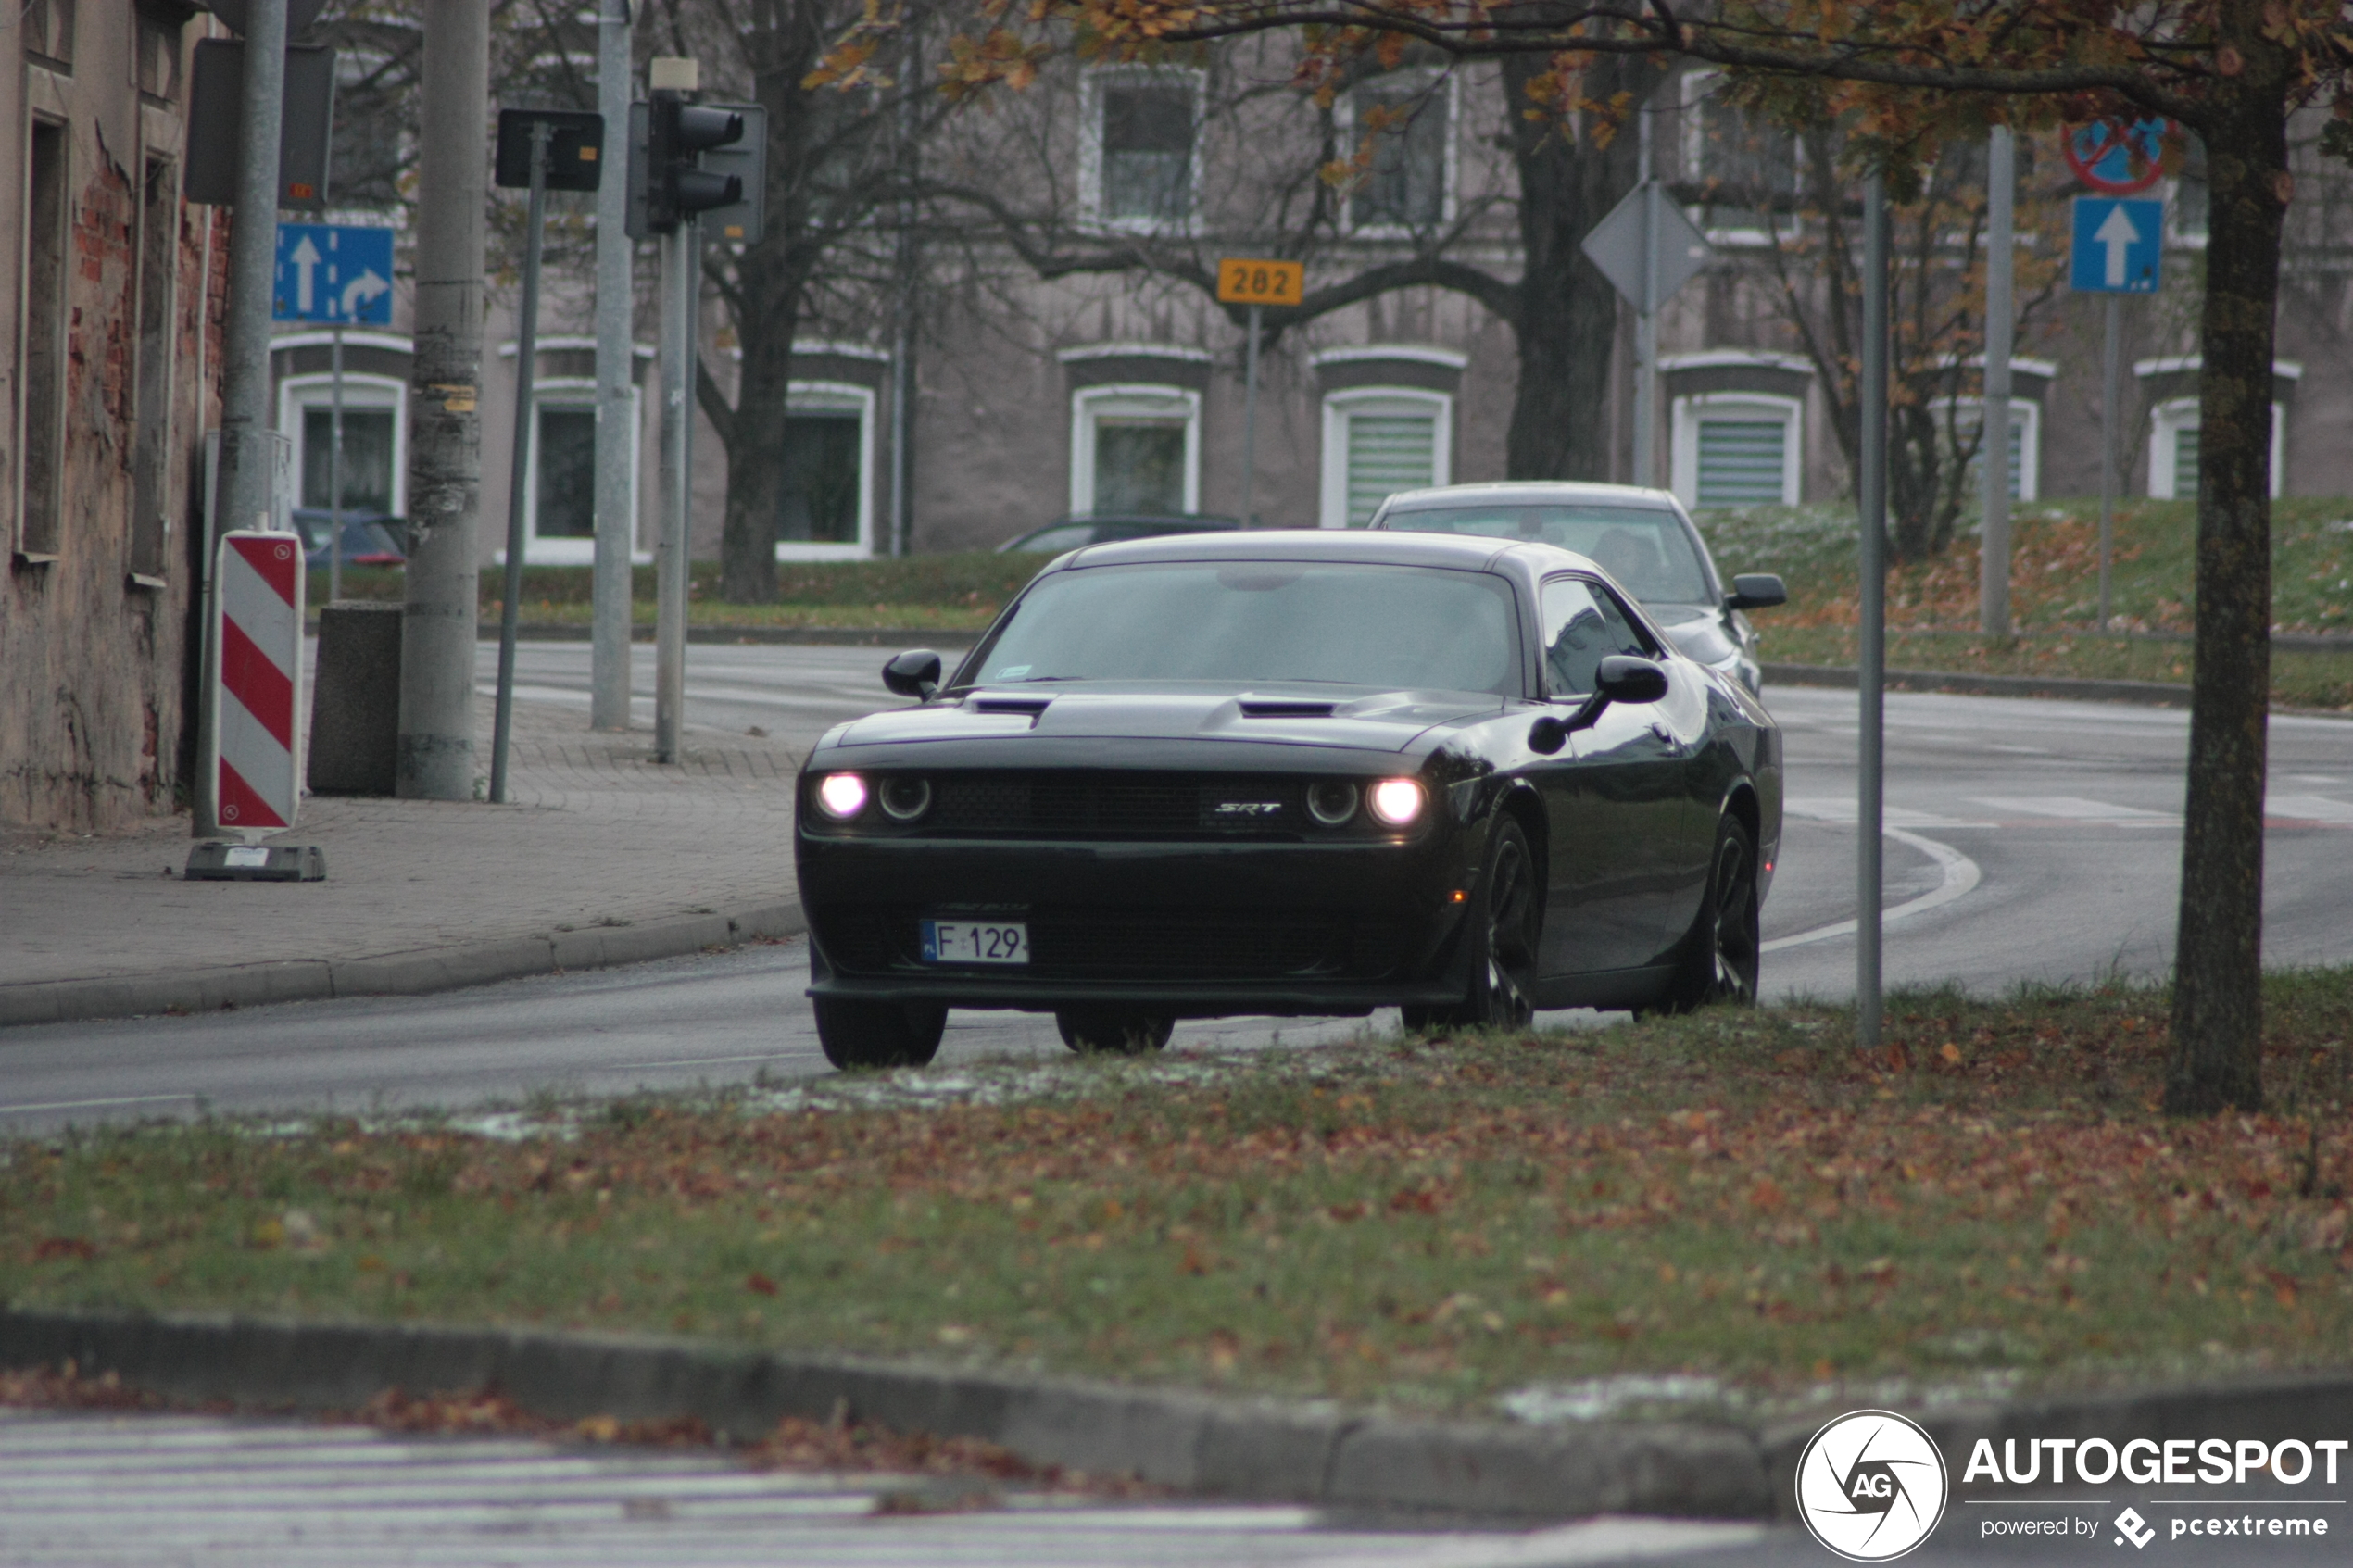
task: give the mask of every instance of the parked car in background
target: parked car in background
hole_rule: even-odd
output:
[[[396,566],[405,564],[405,540],[402,521],[385,514],[346,511],[342,516],[342,561],[345,566]],[[333,515],[326,509],[296,508],[291,513],[296,527],[304,539],[307,567],[323,570],[331,565],[331,531]]]
[[[1242,525],[1239,519],[1211,514],[1139,515],[1072,516],[1012,539],[998,546],[999,553],[1038,552],[1054,554],[1091,545],[1173,534],[1239,530]]]
[[[1355,1014],[1396,1005],[1411,1028],[1515,1026],[1539,1007],[1684,1008],[1756,997],[1759,912],[1780,846],[1781,736],[1764,707],[1734,679],[1689,659],[1584,558],[1540,542],[1299,529],[1203,534],[1084,547],[1040,571],[950,674],[937,652],[912,649],[885,666],[885,684],[921,702],[837,725],[811,751],[799,781],[795,860],[812,930],[811,994],[824,1054],[839,1067],[931,1060],[950,1006],[1051,1011],[1072,1049],[1147,1050],[1165,1043],[1176,1019],[1243,1013]]]
[[[1366,525],[1375,530],[1442,533],[1547,543],[1586,556],[1636,597],[1684,655],[1735,677],[1753,694],[1760,689],[1758,637],[1743,611],[1786,603],[1786,588],[1780,577],[1766,573],[1737,575],[1727,590],[1700,533],[1672,493],[1632,486],[1556,482],[1515,482],[1466,484],[1398,493],[1387,498]]]

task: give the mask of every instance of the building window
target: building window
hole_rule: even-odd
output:
[[[1766,229],[1765,214],[1784,209],[1797,194],[1804,153],[1794,134],[1724,100],[1721,73],[1695,72],[1684,79],[1682,101],[1685,105],[1683,161],[1690,194],[1705,210],[1704,229],[1741,233]]]
[[[1453,79],[1413,73],[1382,78],[1357,87],[1347,98],[1351,155],[1361,153],[1369,137],[1370,166],[1349,196],[1348,219],[1356,231],[1404,232],[1431,230],[1451,216],[1451,124],[1453,107]]]
[[[1364,388],[1331,394],[1325,398],[1321,526],[1362,528],[1384,501],[1396,493],[1450,483],[1453,398],[1445,394],[1402,388]]]
[[[775,552],[779,560],[866,555],[873,551],[875,394],[870,387],[848,383],[795,382],[788,390],[787,410],[782,434],[786,463],[778,508]]]
[[[530,514],[535,540],[594,540],[596,528],[596,410],[593,403],[561,400],[537,396],[536,427],[533,455]]]
[[[1179,515],[1198,510],[1200,395],[1192,391],[1170,386],[1131,385],[1083,388],[1074,398],[1071,511],[1077,515]]]
[[[2200,409],[2197,398],[2175,398],[2153,408],[2146,491],[2152,498],[2194,500],[2197,494]],[[2274,499],[2282,495],[2284,483],[2285,409],[2277,401],[2272,405],[2270,475],[2270,493]]]
[[[398,517],[405,515],[406,437],[403,383],[380,375],[346,372],[343,388],[342,508],[345,511]],[[286,378],[280,385],[280,429],[292,434],[297,506],[306,509],[328,509],[335,501],[330,485],[333,468],[333,386],[330,374],[308,374]]]
[[[1082,152],[1082,205],[1097,220],[1119,227],[1153,231],[1187,229],[1195,212],[1200,77],[1191,71],[1151,71],[1147,73],[1102,72],[1088,76],[1083,107],[1088,132]]]
[[[162,103],[175,102],[180,95],[182,61],[182,27],[142,10],[137,17],[133,57],[134,84],[145,97]]]
[[[1677,398],[1673,404],[1672,488],[1686,506],[1697,508],[1768,504],[1795,505],[1800,498],[1802,406],[1797,399],[1752,394],[1717,394]]]
[[[19,553],[31,557],[53,559],[62,546],[64,424],[65,232],[68,212],[69,132],[66,126],[34,120],[30,127],[24,262],[22,280],[23,320],[20,366],[22,424],[18,445],[20,458]]]
[[[2033,400],[2015,397],[2010,400],[2008,491],[2013,501],[2032,501],[2039,497],[2040,443],[2039,438],[2040,405]],[[1951,430],[1956,447],[1967,444],[1976,450],[1982,407],[1979,399],[1967,399],[1957,405],[1948,403],[1939,412],[1940,426]],[[1967,493],[1974,496],[1978,492],[1978,458],[1972,456]],[[1952,421],[1948,427],[1942,424],[1946,419]]]
[[[76,0],[22,0],[19,22],[27,56],[36,62],[56,70],[69,71],[73,63],[76,28]]]

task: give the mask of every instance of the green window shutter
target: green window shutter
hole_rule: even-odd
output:
[[[2197,494],[2199,470],[2198,461],[2199,426],[2193,424],[2178,428],[2175,436],[2173,472],[2173,494],[2176,498],[2194,499]]]
[[[1704,418],[1699,421],[1696,504],[1702,507],[1779,504],[1783,500],[1788,425],[1782,420],[1748,420]]]
[[[1362,414],[1348,417],[1347,527],[1363,527],[1384,499],[1397,492],[1435,484],[1436,420],[1434,416],[1390,416]]]

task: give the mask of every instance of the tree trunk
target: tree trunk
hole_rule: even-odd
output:
[[[2242,16],[2224,6],[2222,30],[2246,61],[2240,74],[2219,81],[2215,117],[2204,129],[2213,207],[2202,321],[2195,661],[2175,984],[2165,1108],[2175,1115],[2260,1107],[2262,859],[2270,646],[2270,463],[2276,298],[2286,182],[2287,58],[2261,36],[2259,12]]]
[[[1568,127],[1550,116],[1531,120],[1519,111],[1532,106],[1525,87],[1551,64],[1545,56],[1516,53],[1504,61],[1504,85],[1520,183],[1519,217],[1525,259],[1515,326],[1519,364],[1515,404],[1507,433],[1506,478],[1604,480],[1612,478],[1608,409],[1618,301],[1614,288],[1579,249],[1586,233],[1639,182],[1639,128],[1630,116],[1606,147],[1598,145],[1590,121],[1572,141]],[[1603,103],[1624,92],[1644,106],[1664,73],[1646,57],[1603,56],[1587,67],[1584,95]]]
[[[749,306],[739,317],[740,375],[734,411],[720,426],[728,458],[728,480],[723,527],[721,597],[728,603],[757,604],[774,600],[776,589],[775,540],[786,477],[786,447],[783,437],[787,407],[790,357],[796,332],[800,292],[799,273],[781,259],[761,266],[748,255],[739,274]]]

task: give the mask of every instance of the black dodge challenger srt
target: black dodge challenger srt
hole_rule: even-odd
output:
[[[1759,916],[1781,836],[1781,749],[1776,723],[1739,682],[1678,653],[1641,608],[1588,558],[1549,545],[1439,534],[1303,531],[1194,535],[1092,546],[1057,558],[1007,608],[950,678],[927,649],[890,659],[885,684],[922,702],[836,726],[811,753],[799,780],[797,866],[812,932],[812,995],[823,1048],[837,1066],[922,1063],[936,1054],[949,1006],[1051,1010],[1073,1049],[1139,1049],[1164,1044],[1176,1018],[1247,1013],[1350,1015],[1398,1005],[1411,1028],[1522,1023],[1535,1007],[1675,1009],[1755,997]]]

